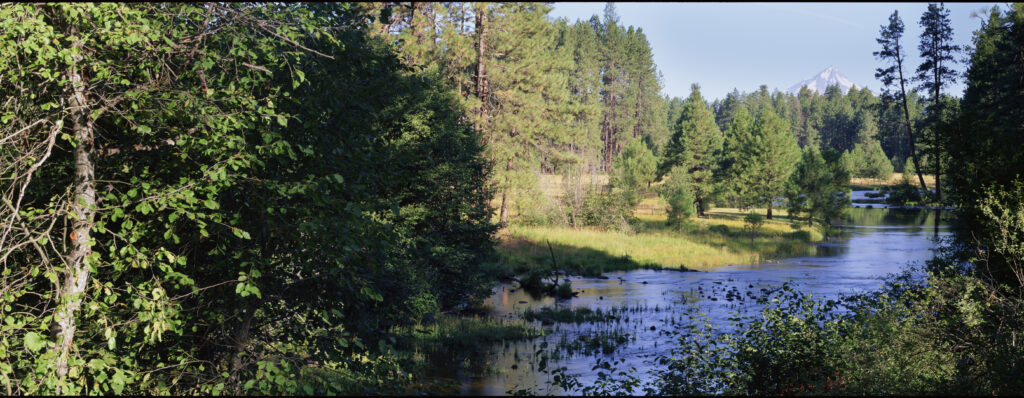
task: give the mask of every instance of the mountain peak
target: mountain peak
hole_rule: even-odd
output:
[[[856,86],[832,64],[830,66],[818,74],[791,87],[787,91],[793,94],[798,94],[803,86],[807,86],[809,89],[817,91],[820,94],[824,94],[828,86],[838,85],[845,95],[851,88]]]

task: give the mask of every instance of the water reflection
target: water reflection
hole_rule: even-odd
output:
[[[610,279],[572,277],[574,290],[580,292],[579,297],[566,301],[557,301],[552,298],[535,298],[508,285],[499,287],[486,304],[493,317],[517,317],[527,308],[538,309],[544,307],[587,308],[622,312],[613,322],[548,325],[547,336],[530,341],[498,346],[487,353],[489,368],[497,371],[452,375],[463,382],[461,393],[475,395],[504,395],[509,389],[530,388],[537,393],[556,394],[564,393],[551,385],[550,376],[536,369],[536,355],[541,352],[551,358],[548,367],[565,366],[568,374],[581,375],[580,381],[585,383],[594,381],[596,372],[592,370],[595,356],[627,359],[626,368],[633,366],[642,376],[655,367],[654,358],[669,351],[676,342],[667,331],[678,327],[687,321],[685,313],[695,307],[708,316],[717,327],[724,327],[737,312],[757,311],[754,296],[792,281],[799,289],[816,297],[834,297],[840,294],[877,288],[886,274],[898,272],[908,264],[930,259],[937,244],[935,238],[949,235],[949,226],[938,212],[926,210],[854,208],[838,227],[845,232],[840,238],[816,245],[814,255],[759,264],[722,267],[712,272],[686,272],[641,270],[606,274]],[[585,335],[602,334],[629,334],[629,339],[610,354],[595,353],[590,355],[558,349],[574,347]],[[438,376],[445,376],[445,369],[438,369]]]

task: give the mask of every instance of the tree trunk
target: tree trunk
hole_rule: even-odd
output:
[[[934,82],[935,86],[934,94],[934,112],[933,145],[933,153],[935,160],[935,167],[934,171],[935,183],[935,198],[936,202],[941,202],[941,156],[940,133],[939,129],[941,125],[941,106],[940,95],[941,91],[939,71],[941,67],[941,62],[937,60],[935,64]]]
[[[511,164],[511,160],[507,160],[505,169],[506,173],[506,181],[506,187],[502,193],[502,202],[500,210],[500,223],[502,228],[507,227],[508,225],[508,199],[507,194],[508,186],[510,183],[509,178],[507,177],[512,168]]]
[[[507,227],[508,223],[508,212],[507,193],[503,192],[502,194],[502,198],[500,210],[500,225],[502,228]]]
[[[248,345],[250,333],[251,324],[255,311],[254,307],[242,308],[243,314],[243,320],[241,325],[236,331],[234,338],[235,348],[231,360],[231,366],[232,370],[230,376],[228,385],[233,386],[236,394],[242,394],[242,387],[239,383],[239,372],[245,366],[242,362],[242,355],[245,351]]]
[[[485,60],[487,55],[486,37],[487,29],[487,6],[484,4],[478,4],[476,8],[476,21],[475,23],[477,56],[475,89],[477,98],[481,101],[478,111],[479,117],[475,126],[479,132],[486,126],[487,114],[487,109],[488,89]]]
[[[900,85],[902,96],[902,102],[905,118],[905,124],[909,138],[910,149],[911,155],[922,189],[927,190],[923,177],[922,171],[916,154],[915,141],[910,122],[905,86],[905,81],[903,76],[901,55],[897,52],[897,67],[899,74]]]
[[[698,197],[697,199],[696,197],[695,204],[698,218],[699,217],[703,217],[704,215],[704,209],[703,202],[702,198]]]
[[[770,220],[773,218],[773,214],[772,212],[773,208],[773,204],[771,200],[769,200],[767,209],[766,218],[766,219]]]
[[[70,239],[70,250],[66,257],[67,266],[59,291],[58,307],[54,315],[54,321],[56,325],[56,343],[55,350],[57,354],[55,369],[59,380],[63,381],[68,373],[68,359],[74,349],[74,336],[76,329],[76,315],[82,304],[89,277],[88,257],[91,253],[90,232],[94,224],[96,197],[94,182],[94,165],[91,159],[93,148],[94,128],[92,120],[89,116],[90,110],[85,94],[85,81],[79,68],[82,56],[73,56],[73,62],[66,75],[70,83],[69,104],[70,117],[76,144],[73,149],[74,165],[74,188],[69,210],[72,217]],[[82,42],[77,40],[72,45],[82,54]],[[62,394],[59,383],[55,393]]]

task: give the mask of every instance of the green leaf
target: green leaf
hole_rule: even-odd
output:
[[[97,358],[94,358],[88,362],[89,366],[96,371],[102,371],[106,366],[106,362],[101,359]]]
[[[24,342],[25,347],[27,348],[32,352],[37,352],[46,346],[46,342],[44,338],[39,334],[35,332],[30,332],[25,335]]]
[[[277,118],[277,123],[283,127],[287,127],[287,118],[283,115],[278,115]]]
[[[117,370],[113,377],[111,379],[111,386],[116,394],[121,394],[124,389],[125,385],[127,381],[127,378],[121,370]]]
[[[204,205],[208,208],[212,210],[215,210],[219,208],[219,206],[217,202],[211,199],[206,199],[208,200],[204,201]]]

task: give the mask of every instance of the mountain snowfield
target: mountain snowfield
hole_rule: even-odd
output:
[[[828,86],[834,85],[838,85],[844,94],[848,92],[850,88],[856,86],[834,66],[830,66],[818,74],[791,87],[787,91],[795,95],[800,92],[801,87],[806,86],[811,90],[815,90],[820,94],[824,94]]]

